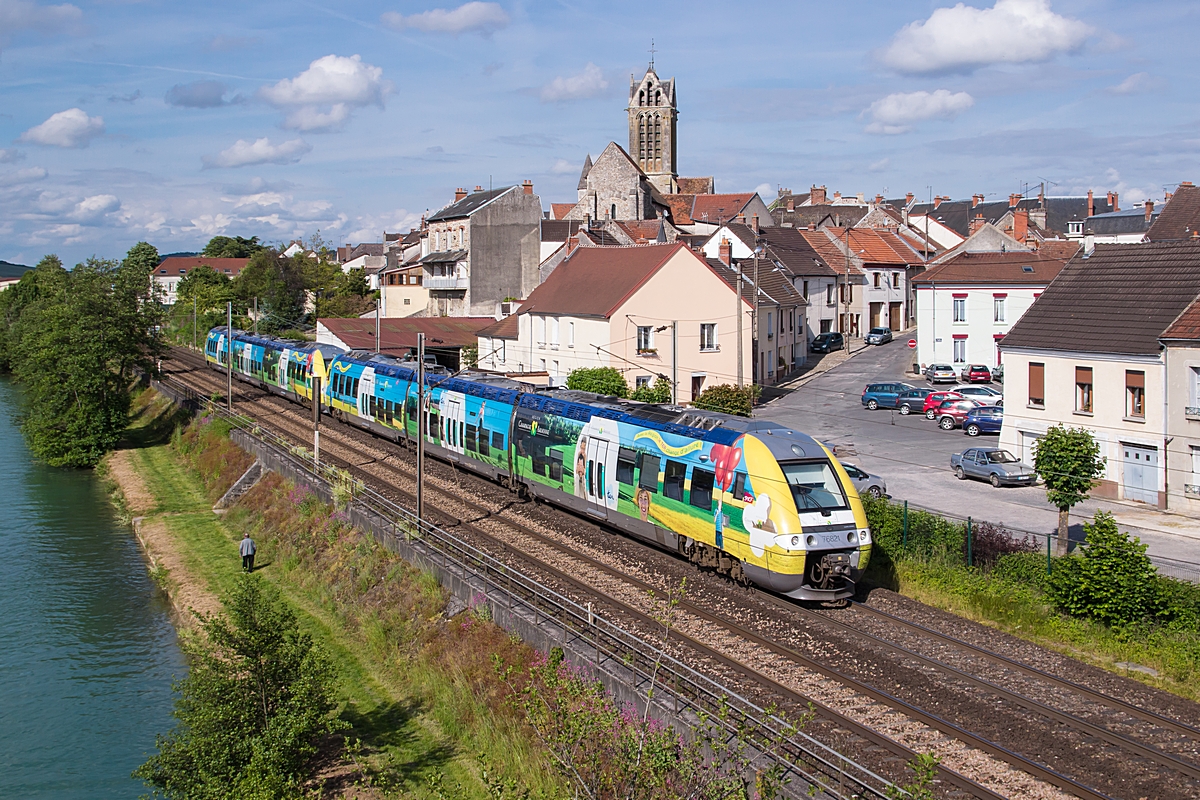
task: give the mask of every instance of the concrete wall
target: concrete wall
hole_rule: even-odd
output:
[[[385,283],[381,288],[382,304],[382,315],[388,317],[402,317],[422,315],[426,314],[429,301],[429,291],[422,285],[389,285]]]
[[[952,363],[954,335],[966,336],[967,347],[966,362],[955,363],[956,368],[972,362],[993,366],[997,364],[996,336],[1006,334],[1028,309],[1045,286],[1027,286],[1009,287],[994,285],[939,286],[935,289],[926,283],[917,285],[917,358],[922,368],[933,363]],[[953,308],[955,295],[966,294],[966,322],[954,323]],[[994,322],[994,302],[996,294],[1006,294],[1005,322]]]
[[[508,297],[525,298],[539,284],[541,200],[534,194],[525,194],[519,187],[496,199],[474,214],[471,219],[469,267],[470,287],[468,291],[466,315],[490,316],[496,313],[496,304]]]
[[[1171,343],[1166,350],[1167,418],[1167,436],[1170,441],[1167,450],[1167,507],[1174,512],[1200,517],[1200,343]]]

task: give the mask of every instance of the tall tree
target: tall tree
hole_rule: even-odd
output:
[[[216,236],[211,239],[202,251],[202,255],[214,258],[224,257],[235,258],[248,258],[261,251],[267,249],[265,245],[260,244],[257,236],[248,239],[241,237]]]
[[[277,331],[296,326],[304,316],[304,305],[306,282],[300,264],[294,259],[284,257],[273,250],[262,250],[252,255],[247,265],[233,282],[233,289],[243,309],[248,308],[257,299],[259,310],[263,317],[260,323],[260,330]]]
[[[1059,510],[1057,550],[1060,555],[1066,554],[1068,547],[1069,513],[1071,508],[1086,499],[1104,470],[1106,459],[1100,455],[1100,449],[1091,432],[1084,428],[1071,428],[1060,424],[1049,429],[1044,437],[1037,440],[1034,453],[1034,467],[1044,484],[1048,501]]]

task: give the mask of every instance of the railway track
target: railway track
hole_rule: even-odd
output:
[[[801,707],[812,701],[822,716],[874,746],[909,759],[913,751],[870,726],[791,686],[797,668],[811,673],[805,685],[828,681],[887,707],[947,737],[989,755],[1077,797],[1095,799],[1106,797],[1194,796],[1200,773],[1194,762],[1200,729],[933,629],[862,604],[854,604],[848,612],[810,609],[758,591],[733,590],[722,582],[708,580],[708,588],[725,586],[725,600],[730,591],[754,597],[760,607],[773,609],[778,619],[807,622],[805,630],[820,629],[859,639],[896,662],[940,675],[943,684],[959,687],[957,691],[989,695],[991,704],[1023,710],[1025,727],[1032,718],[1047,726],[1072,732],[1066,746],[1091,748],[1084,762],[1121,760],[1128,775],[1125,781],[1101,780],[1078,769],[1079,759],[1064,759],[1054,753],[1037,760],[955,721],[863,679],[860,670],[838,669],[827,656],[819,658],[771,625],[750,625],[714,608],[713,598],[687,598],[680,608],[689,616],[759,649],[755,655],[795,666],[787,678],[777,668],[768,674],[676,630],[673,635],[720,670],[735,673]],[[664,584],[631,575],[630,570],[580,552],[577,539],[580,529],[594,530],[611,542],[619,538],[568,514],[573,542],[556,538],[520,520],[508,504],[484,503],[473,500],[458,486],[449,491],[429,481],[426,489],[456,507],[462,516],[438,509],[446,524],[469,528],[510,556],[536,562],[539,569],[576,592],[595,597],[597,589],[549,562],[568,563],[639,591],[662,593]],[[351,470],[377,484],[382,481],[403,502],[410,502],[415,478],[403,461],[411,453],[348,426],[327,426],[322,449]],[[281,398],[241,384],[235,386],[235,400],[258,407],[256,418],[294,440],[305,442],[304,413]],[[225,389],[216,374],[202,369],[202,360],[187,352],[176,356],[178,362],[201,370],[189,377],[206,391]],[[942,779],[959,791],[976,796],[1000,796],[950,769],[943,769]],[[1045,699],[1045,687],[1074,697],[1065,711]],[[513,532],[544,551],[540,559],[511,544]],[[1007,687],[1014,677],[1043,686],[1040,700],[1036,688],[1019,691]],[[625,608],[622,613],[652,621],[645,608]],[[953,653],[927,654],[930,642]],[[924,646],[896,642],[906,636],[923,640]],[[484,483],[454,470],[453,479]],[[982,677],[979,663],[990,665],[994,674]],[[612,597],[597,597],[595,601],[612,605]],[[494,528],[499,519],[507,535]],[[619,539],[645,552],[644,546]],[[1000,787],[1007,794],[1017,786]]]

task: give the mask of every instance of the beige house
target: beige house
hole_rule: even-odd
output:
[[[1187,437],[1189,426],[1200,427],[1186,417],[1189,406],[1196,411],[1193,390],[1187,387],[1187,370],[1200,363],[1200,353],[1182,340],[1161,341],[1187,331],[1174,325],[1200,295],[1200,241],[1156,244],[1098,244],[1090,257],[1077,256],[1069,262],[1000,343],[1005,369],[1004,421],[999,444],[1031,463],[1034,444],[1050,427],[1060,424],[1091,430],[1107,463],[1095,496],[1140,502],[1162,508],[1176,509],[1191,502],[1183,489],[1192,482],[1190,440],[1200,446],[1200,429]]]
[[[702,257],[681,244],[620,247],[578,247],[520,307],[516,313],[479,332],[480,367],[501,372],[548,372],[553,385],[563,385],[572,369],[612,366],[623,373],[631,389],[664,376],[674,384],[676,402],[689,403],[707,386],[736,383],[737,364],[736,308],[739,304],[732,286]],[[748,322],[742,336],[742,356],[747,385],[753,356],[751,331]],[[744,315],[753,310],[748,296],[739,303]]]

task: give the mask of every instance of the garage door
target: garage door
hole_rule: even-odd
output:
[[[1020,432],[1021,455],[1021,459],[1024,463],[1032,466],[1034,463],[1036,442],[1041,438],[1041,435],[1027,432]]]
[[[1158,501],[1158,453],[1156,448],[1151,448],[1122,444],[1123,462],[1122,486],[1124,498],[1156,505]]]

